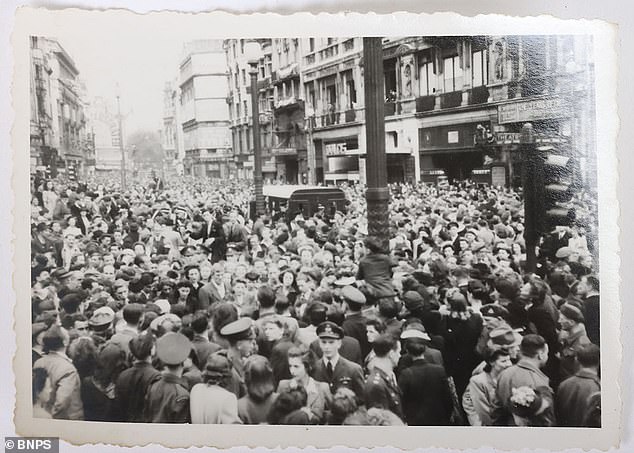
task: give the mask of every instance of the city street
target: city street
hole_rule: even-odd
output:
[[[159,108],[133,102],[132,76],[110,93],[90,91],[91,78],[81,79],[83,54],[73,55],[55,38],[31,37],[31,291],[33,416],[39,418],[120,422],[217,424],[601,427],[598,208],[592,70],[588,35],[375,38],[297,38],[198,40],[184,42],[171,74],[160,73],[162,89],[152,95]]]

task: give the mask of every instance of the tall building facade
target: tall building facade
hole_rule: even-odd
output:
[[[227,68],[223,42],[219,40],[197,40],[185,44],[183,55],[179,70],[179,101],[180,105],[178,123],[182,129],[184,154],[183,165],[184,173],[193,176],[203,176],[215,178],[229,178],[235,175],[235,164],[232,151],[229,110],[226,102],[227,90]]]
[[[73,60],[57,40],[48,38],[32,36],[30,40],[30,94],[31,104],[30,127],[30,146],[31,172],[40,171],[55,176],[59,173],[65,173],[72,176],[86,175],[94,172],[95,166],[94,141],[86,111],[88,107],[86,100],[85,86],[79,78],[79,72]]]
[[[468,179],[500,185],[519,184],[522,163],[519,148],[519,133],[524,122],[532,122],[540,142],[577,157],[588,174],[592,174],[594,150],[593,129],[594,121],[592,43],[589,36],[550,36],[424,37],[396,38],[384,39],[385,121],[388,182],[432,182],[443,176],[453,179]],[[365,141],[362,38],[309,39],[302,56],[300,73],[306,102],[307,149],[317,182],[365,181]]]
[[[228,75],[228,83],[229,89],[227,99],[231,121],[231,132],[236,170],[236,176],[241,179],[249,179],[253,178],[254,156],[252,127],[253,123],[249,64],[245,51],[246,39],[229,39],[224,41]],[[271,151],[274,143],[273,130],[273,115],[272,56],[272,39],[258,39],[261,51],[258,61],[258,72],[257,79],[260,138],[263,162],[262,169],[265,180],[276,180],[277,169],[275,159]]]

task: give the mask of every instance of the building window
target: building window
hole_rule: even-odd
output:
[[[357,95],[355,86],[355,82],[352,75],[351,71],[346,74],[346,87],[347,105],[348,109],[353,109],[357,101]]]
[[[388,101],[392,102],[396,101],[397,95],[397,87],[396,64],[396,60],[394,57],[393,59],[385,60],[384,64],[385,96]]]
[[[305,85],[305,90],[307,94],[307,100],[309,105],[314,109],[316,106],[315,92],[313,83],[310,83]]]
[[[309,51],[312,52],[315,50],[315,38],[309,38]]]
[[[245,116],[249,116],[249,110],[248,105],[246,100],[244,100],[243,103],[244,112]]]
[[[391,132],[387,132],[388,140],[388,148],[397,149],[398,147],[398,133],[395,131],[389,131]]]
[[[241,55],[244,55],[244,43],[245,45],[244,39],[240,39],[240,49]]]
[[[472,53],[472,86],[475,87],[486,85],[488,82],[488,59],[486,50],[480,50]]]
[[[335,38],[327,38],[327,45],[329,46],[335,42]]]
[[[241,72],[242,78],[242,82],[245,87],[247,84],[246,72],[245,69],[242,69]]]
[[[451,92],[461,90],[463,85],[463,71],[460,65],[459,56],[455,55],[444,59],[444,92]]]
[[[433,95],[436,91],[436,76],[435,65],[433,60],[433,56],[430,50],[429,50],[419,55],[419,64],[418,68],[419,74],[419,91],[421,96]]]

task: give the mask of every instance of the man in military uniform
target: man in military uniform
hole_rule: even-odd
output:
[[[393,370],[398,363],[400,356],[400,344],[392,335],[386,334],[382,334],[376,338],[373,344],[373,349],[376,355],[372,362],[372,368],[364,386],[364,398],[365,404],[368,409],[374,407],[389,410],[398,416],[403,419],[401,400],[401,393]]]
[[[228,340],[230,346],[227,352],[227,357],[232,365],[232,382],[228,389],[234,393],[239,399],[246,394],[246,387],[244,375],[244,363],[245,359],[252,355],[257,353],[257,348],[256,337],[253,326],[253,321],[249,318],[241,318],[228,324],[222,328],[220,332],[221,336]]]
[[[364,385],[363,372],[361,366],[340,356],[339,352],[344,334],[342,329],[336,324],[330,321],[327,321],[320,324],[316,330],[319,340],[320,347],[323,353],[322,358],[315,364],[314,375],[315,380],[328,383],[333,395],[339,386],[346,386],[354,391],[358,399],[362,402]]]
[[[352,337],[358,340],[360,345],[363,358],[366,358],[371,349],[367,336],[367,330],[366,325],[367,321],[362,311],[366,303],[366,297],[360,290],[353,286],[344,286],[341,291],[341,297],[344,303],[346,315],[342,325],[343,330],[345,335]]]
[[[160,423],[186,423],[190,422],[189,399],[189,391],[186,383],[182,378],[185,360],[189,357],[192,347],[191,343],[183,334],[171,332],[165,334],[157,340],[156,347],[157,356],[165,367],[160,377],[149,385],[146,395],[145,410],[145,422]]]

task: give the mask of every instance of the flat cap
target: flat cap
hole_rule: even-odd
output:
[[[419,329],[408,328],[401,333],[400,338],[401,339],[405,340],[406,339],[414,339],[412,338],[420,339],[428,341],[432,340],[431,339],[427,333]]]
[[[97,327],[106,325],[112,323],[114,319],[115,314],[111,307],[101,307],[94,311],[92,316],[89,321],[89,325]]]
[[[522,336],[518,333],[508,326],[501,326],[494,329],[489,332],[489,339],[487,343],[487,347],[491,349],[495,349],[511,347],[520,345],[522,340]]]
[[[569,319],[574,321],[578,323],[585,323],[585,318],[583,313],[581,309],[575,305],[571,303],[566,302],[561,306],[559,310],[562,315]]]
[[[192,346],[188,338],[179,333],[169,332],[158,339],[156,346],[157,357],[166,365],[179,365],[187,359],[190,353]]]
[[[403,294],[403,299],[405,308],[411,312],[419,309],[423,308],[424,304],[424,299],[420,293],[416,291],[408,291]]]
[[[362,305],[366,303],[366,298],[364,294],[360,290],[353,286],[345,286],[341,291],[341,296],[347,301]]]

